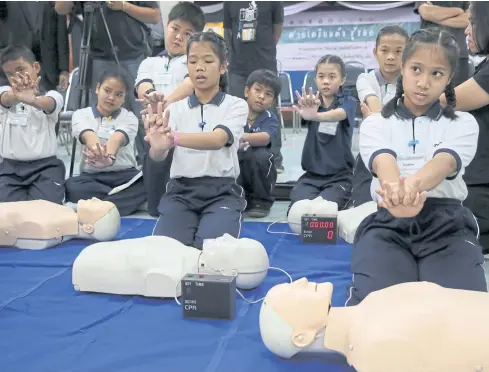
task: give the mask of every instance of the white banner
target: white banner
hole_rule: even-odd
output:
[[[352,61],[360,61],[369,68],[377,68],[377,62],[372,52],[375,46],[375,40],[380,29],[388,25],[396,24],[406,29],[410,33],[419,29],[420,19],[413,11],[412,7],[408,8],[398,8],[374,12],[369,12],[354,10],[345,10],[326,12],[305,12],[285,17],[284,26],[281,39],[277,47],[277,56],[283,71],[306,71],[313,70],[318,59],[327,54],[334,54],[340,56],[345,62]]]

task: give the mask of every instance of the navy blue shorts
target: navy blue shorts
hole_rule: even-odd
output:
[[[487,285],[483,267],[484,259],[481,248],[478,244],[478,226],[472,213],[457,200],[451,199],[429,198],[421,212],[415,218],[394,218],[387,209],[381,208],[375,213],[367,217],[359,226],[354,240],[351,267],[353,281],[347,305],[355,305],[361,302],[369,293],[401,283],[423,281],[431,282],[447,288],[487,292]]]

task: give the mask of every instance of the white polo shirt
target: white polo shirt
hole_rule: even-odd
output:
[[[80,172],[94,173],[107,172],[111,172],[128,169],[135,168],[137,164],[135,154],[135,139],[138,129],[138,120],[134,114],[124,108],[118,110],[108,117],[103,117],[98,111],[95,106],[75,111],[72,117],[72,135],[82,143],[82,135],[87,131],[93,131],[97,136],[101,144],[105,144],[114,132],[120,132],[124,134],[126,138],[126,145],[121,147],[117,153],[115,163],[111,166],[102,169],[93,167],[85,163],[85,156],[82,156],[80,167]]]
[[[374,176],[371,186],[371,193],[374,200],[381,199],[374,191],[379,187],[379,182],[372,170],[373,161],[378,154],[389,153],[396,157],[401,175],[410,176],[420,169],[439,152],[446,152],[451,154],[456,158],[457,168],[456,172],[445,179],[435,188],[427,193],[429,197],[457,199],[463,201],[467,196],[467,187],[462,177],[466,168],[474,157],[477,147],[479,128],[475,119],[471,114],[457,111],[457,118],[453,120],[442,115],[442,107],[438,101],[422,116],[416,117],[408,110],[400,100],[395,114],[388,118],[383,118],[380,113],[372,115],[365,119],[360,128],[360,153],[365,164]]]
[[[381,101],[382,107],[395,96],[396,88],[396,83],[388,83],[385,79],[381,73],[379,69],[371,71],[367,73],[363,73],[358,76],[356,86],[358,94],[359,99],[361,103],[366,103],[367,98],[371,96],[377,97]]]
[[[220,92],[207,104],[201,104],[195,95],[170,105],[170,126],[175,131],[185,133],[194,133],[211,132],[218,128],[225,130],[228,134],[229,140],[226,146],[218,150],[196,150],[176,146],[174,153],[170,174],[171,178],[228,177],[236,179],[239,175],[240,170],[237,152],[239,147],[239,138],[242,137],[247,120],[249,108],[247,102],[240,98]]]
[[[48,114],[31,106],[21,103],[9,108],[0,104],[0,159],[3,158],[22,161],[33,161],[55,156],[57,151],[57,141],[55,129],[59,114],[63,107],[64,101],[62,95],[56,91],[48,91],[44,96],[52,98],[55,102],[55,107],[52,113]],[[2,86],[0,89],[0,95],[11,90],[11,86]]]
[[[164,51],[159,55],[155,57],[149,57],[142,61],[139,67],[136,80],[135,90],[136,96],[139,84],[146,82],[152,83],[156,90],[164,93],[165,96],[171,94],[183,81],[188,74],[187,61],[186,55],[177,57],[173,57],[169,56],[168,52]]]

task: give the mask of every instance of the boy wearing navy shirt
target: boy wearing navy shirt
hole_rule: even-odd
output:
[[[247,202],[247,211],[249,216],[255,218],[261,218],[268,215],[275,200],[271,194],[276,182],[277,174],[271,149],[273,139],[277,134],[278,118],[268,110],[280,93],[280,81],[274,72],[267,70],[256,70],[250,74],[247,80],[244,94],[249,107],[249,113],[243,136],[240,140],[240,150],[238,154],[240,169],[239,182],[245,191]]]

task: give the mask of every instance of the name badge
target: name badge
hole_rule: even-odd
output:
[[[101,125],[97,133],[97,135],[99,138],[100,139],[108,140],[112,135],[115,131],[115,128],[112,126],[107,126]]]
[[[158,71],[156,72],[155,81],[156,79],[155,84],[162,85],[171,85],[172,83],[172,76],[173,76],[171,72],[162,71]]]
[[[9,125],[23,126],[27,126],[29,117],[31,115],[27,112],[20,111],[22,112],[10,112],[8,113],[7,122]]]
[[[408,177],[417,172],[426,164],[426,158],[424,154],[414,154],[412,155],[402,155],[398,156],[398,160],[397,162],[402,176]]]
[[[320,122],[319,124],[318,131],[319,133],[323,133],[329,135],[335,136],[337,131],[338,123],[339,122]]]
[[[241,22],[240,25],[240,31],[238,35],[239,35],[242,42],[254,42],[256,39],[256,32],[257,24],[256,20],[251,22]]]

